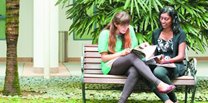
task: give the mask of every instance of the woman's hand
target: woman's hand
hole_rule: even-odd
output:
[[[142,49],[150,45],[149,44],[148,42],[145,42],[141,44],[138,46]]]
[[[124,49],[123,51],[112,54],[108,54],[107,52],[102,52],[101,55],[101,60],[105,62],[106,62],[112,59],[117,58],[121,56],[124,56],[130,53],[131,51],[131,49],[129,48]]]
[[[163,64],[174,63],[174,60],[173,60],[169,58],[167,58],[163,55],[160,56],[156,58],[155,59],[156,62],[160,64]]]
[[[156,63],[163,64],[164,60],[165,60],[164,55],[161,55],[155,58]]]
[[[130,53],[131,51],[131,49],[129,48],[127,48],[122,51],[120,53],[121,56],[124,56]]]

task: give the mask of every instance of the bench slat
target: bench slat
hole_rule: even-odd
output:
[[[90,63],[93,64],[91,63],[100,64],[101,60],[100,58],[84,58],[84,63]]]
[[[85,58],[100,58],[102,56],[98,53],[89,52],[84,54]]]
[[[115,78],[126,78],[126,76],[118,75],[102,75],[104,74],[100,75],[92,74],[94,75],[85,74],[87,75],[84,75],[84,77],[88,77],[101,78],[112,78],[110,77]],[[183,77],[178,77],[174,80],[182,80],[180,81],[185,80],[191,80],[189,81],[194,80],[194,78],[190,76],[181,76]]]
[[[97,79],[93,78],[84,78],[84,82],[87,83],[97,83],[110,84],[124,84],[126,80],[127,79],[116,79],[102,78],[95,78]]]
[[[85,74],[84,77],[87,78],[109,78],[109,79],[113,78],[116,79],[114,78],[121,79],[126,79],[127,77],[126,76],[112,75],[105,75],[101,74],[103,75],[95,74]]]
[[[195,80],[182,80],[176,79],[178,80],[173,80],[174,85],[195,85],[196,84]]]
[[[98,51],[85,51],[85,53],[89,53],[100,54]]]
[[[85,47],[85,51],[87,52],[89,51],[93,52],[92,51],[94,52],[98,52],[98,48],[96,47]]]
[[[174,80],[180,80],[178,79],[183,80],[194,80],[194,77],[190,76],[180,76],[182,77],[178,77]]]
[[[94,44],[85,44],[84,47],[98,47],[98,45]]]
[[[110,78],[112,79],[106,78],[84,78],[84,82],[87,83],[99,83],[110,84],[108,83],[113,84],[124,84],[126,80],[125,78],[123,79],[118,79]],[[175,84],[173,85],[195,85],[195,84],[194,80],[185,80],[187,81],[181,80],[176,80],[172,82]]]
[[[98,61],[93,61],[87,60],[89,61],[84,61],[84,64],[100,64],[100,62]]]
[[[90,64],[86,63],[88,64],[84,64],[84,68],[85,70],[92,69],[96,69],[100,70],[101,66],[100,68],[100,64]]]
[[[84,70],[84,73],[88,73],[99,74],[103,75],[102,71],[100,70]]]

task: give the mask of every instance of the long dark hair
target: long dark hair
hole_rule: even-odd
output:
[[[123,25],[128,24],[129,26],[131,18],[129,14],[128,13],[124,11],[121,11],[117,13],[113,16],[111,23],[108,24],[105,28],[105,29],[109,29],[110,30],[109,43],[108,41],[109,47],[108,46],[109,52],[114,53],[115,53],[115,50],[114,50],[116,43],[116,34],[117,26],[116,28],[115,24],[119,25]],[[123,42],[122,45],[123,48],[130,48],[131,46],[130,33],[129,28],[125,34],[123,34],[122,41]]]
[[[173,7],[169,6],[166,6],[160,10],[159,17],[160,19],[161,14],[166,13],[171,17],[172,21],[172,27],[171,27],[174,33],[178,33],[180,28],[178,16],[176,11],[175,11]],[[162,28],[161,23],[162,22],[159,23],[161,28]]]

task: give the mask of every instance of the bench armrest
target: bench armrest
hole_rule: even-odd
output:
[[[82,55],[80,58],[81,68],[82,75],[84,72],[84,60]]]
[[[189,71],[189,75],[193,76],[194,78],[196,76],[197,70],[196,65],[197,67],[197,62],[196,58],[191,58],[187,63],[187,67]]]

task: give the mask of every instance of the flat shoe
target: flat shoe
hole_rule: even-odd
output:
[[[168,93],[174,90],[175,88],[175,86],[173,85],[169,85],[166,89],[162,90],[158,89],[159,92],[162,93]]]

